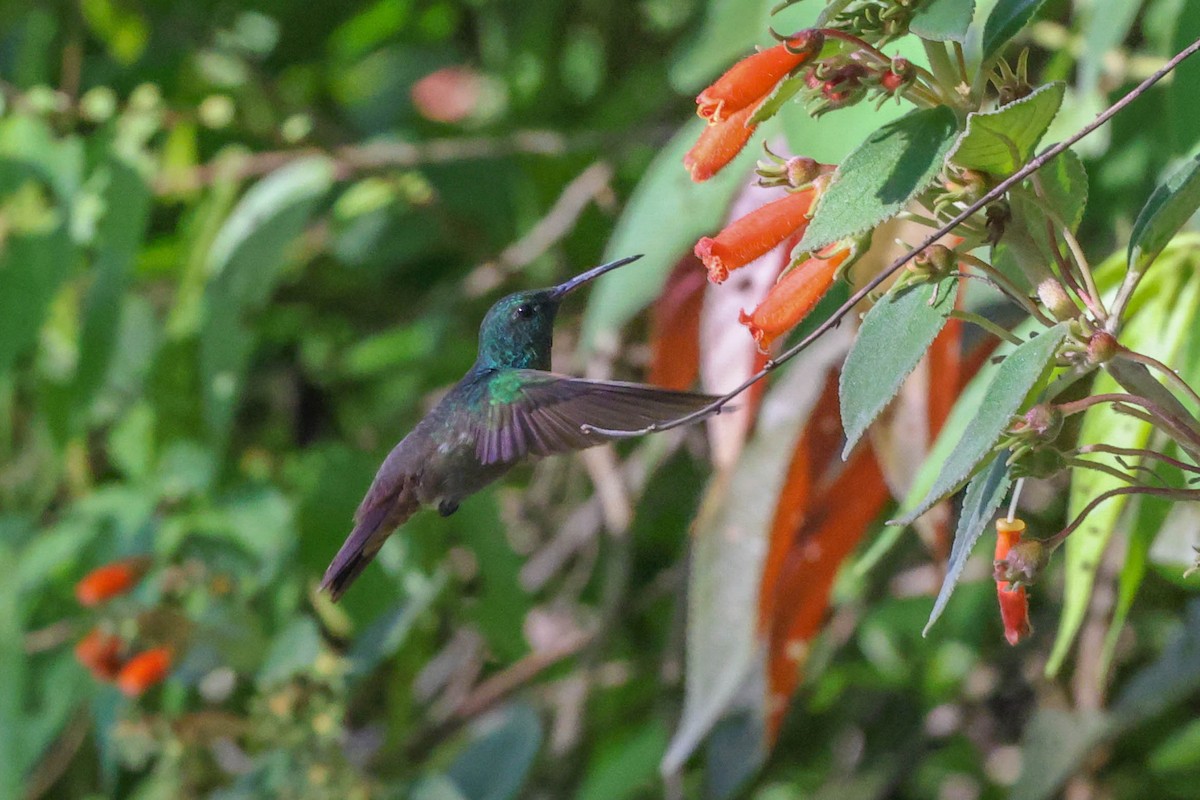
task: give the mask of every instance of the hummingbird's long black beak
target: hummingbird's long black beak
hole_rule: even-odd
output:
[[[608,272],[633,262],[643,257],[641,253],[623,258],[595,267],[572,278],[565,282],[554,287],[551,291],[552,299],[559,300],[579,287]]]

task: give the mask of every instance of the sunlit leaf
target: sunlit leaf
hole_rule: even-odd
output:
[[[1120,336],[1123,345],[1171,364],[1192,328],[1192,321],[1200,306],[1200,280],[1191,275],[1191,259],[1180,258],[1171,263],[1163,263],[1142,282],[1131,309],[1136,309]],[[1064,546],[1066,577],[1058,632],[1046,669],[1048,674],[1055,674],[1061,667],[1087,612],[1096,575],[1105,549],[1129,500],[1128,496],[1117,496],[1099,506],[1069,538]],[[1116,413],[1108,403],[1089,408],[1084,414],[1078,438],[1078,445],[1101,443],[1121,447],[1142,448],[1148,442],[1152,431],[1149,423],[1132,416]],[[1095,496],[1125,483],[1113,475],[1088,469],[1075,469],[1072,473],[1068,518],[1073,519]],[[1091,389],[1095,393],[1122,391],[1119,385],[1109,374],[1100,374]],[[1112,462],[1108,465],[1119,472],[1129,472],[1127,468]],[[1130,459],[1129,463],[1136,465],[1138,459]]]
[[[937,41],[965,41],[967,30],[973,18],[975,7],[975,0],[931,0],[919,7],[913,16],[909,26],[910,32],[922,38]]]
[[[1044,0],[999,0],[993,8],[984,26],[982,48],[985,61],[993,56],[1030,21],[1044,2]]]
[[[956,127],[955,115],[945,106],[915,111],[878,129],[839,165],[829,188],[822,197],[797,251],[812,251],[845,237],[862,233],[896,214],[915,196],[927,187],[942,169],[946,153],[953,143]]]
[[[968,478],[991,451],[1004,430],[1011,424],[1012,418],[1042,377],[1067,332],[1066,325],[1059,324],[1024,343],[1008,354],[988,386],[974,415],[951,452],[942,465],[938,476],[928,494],[911,510],[900,518],[907,525],[936,502],[954,491]]]
[[[1200,154],[1179,167],[1160,184],[1146,202],[1135,220],[1128,247],[1128,266],[1131,271],[1144,272],[1172,238],[1200,207]]]
[[[840,388],[841,413],[847,439],[843,452],[845,458],[886,405],[897,393],[906,377],[910,374],[944,325],[954,304],[956,280],[951,279],[932,285],[924,285],[890,292],[865,315],[857,337],[843,367]]]
[[[1033,155],[1034,149],[1049,126],[1062,103],[1065,87],[1064,82],[1053,82],[1040,87],[1029,94],[996,110],[984,112],[974,112],[968,115],[966,129],[947,157],[959,166],[1001,176],[1013,173]]]
[[[1004,452],[995,457],[991,465],[978,473],[970,482],[965,493],[951,552],[944,579],[928,621],[922,635],[927,635],[930,629],[941,615],[950,599],[976,543],[993,519],[996,511],[1006,496],[1010,483],[1008,468],[1005,463],[1008,453]]]

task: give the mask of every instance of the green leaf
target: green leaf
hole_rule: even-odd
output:
[[[1141,273],[1145,271],[1167,244],[1200,207],[1200,153],[1178,168],[1161,184],[1157,187],[1140,211],[1134,223],[1128,248],[1128,265],[1130,270]]]
[[[991,465],[975,475],[967,487],[959,517],[945,576],[929,618],[921,635],[926,635],[943,612],[959,580],[972,550],[1007,494],[1011,481],[1007,465],[1008,451],[995,456]]]
[[[1043,800],[1052,796],[1101,742],[1114,739],[1127,730],[1182,704],[1200,687],[1200,601],[1192,599],[1186,607],[1185,619],[1177,627],[1158,659],[1138,672],[1119,692],[1108,713],[1095,711],[1072,713],[1056,710],[1042,710],[1034,718],[1027,730],[1023,746],[1022,773],[1011,794],[1012,800]]]
[[[137,172],[122,162],[112,159],[106,169],[108,181],[103,193],[104,211],[98,225],[95,243],[95,258],[91,270],[91,282],[84,305],[82,329],[80,333],[79,360],[72,391],[77,410],[84,410],[103,381],[110,363],[120,324],[121,301],[131,268],[146,231],[150,206],[150,190]]]
[[[1042,708],[1037,711],[1026,730],[1022,745],[1022,772],[1010,795],[1010,800],[1044,800],[1054,795],[1062,784],[1071,776],[1096,745],[1112,732],[1111,718],[1102,711],[1083,711],[1076,713],[1050,708]]]
[[[983,60],[989,60],[1030,21],[1045,0],[998,0],[984,26],[982,41]]]
[[[261,688],[269,688],[289,680],[295,676],[302,674],[311,668],[319,653],[320,647],[320,633],[316,624],[312,618],[305,616],[295,619],[274,637],[263,664],[258,673],[257,682]]]
[[[993,111],[968,114],[966,128],[947,158],[960,166],[1004,177],[1014,172],[1027,162],[1061,106],[1066,86],[1059,80],[1042,86],[1028,95]]]
[[[576,796],[577,800],[620,800],[636,796],[657,778],[657,767],[667,744],[667,732],[659,721],[652,721],[634,732],[621,731],[620,736],[599,747],[594,755],[589,758],[586,773]]]
[[[627,204],[605,250],[605,261],[642,252],[646,256],[630,267],[612,272],[597,280],[590,296],[581,334],[584,348],[594,347],[598,340],[612,334],[656,298],[670,270],[682,255],[691,251],[697,239],[719,229],[735,194],[745,186],[747,172],[761,151],[753,139],[737,159],[715,177],[701,184],[694,183],[682,164],[683,157],[695,142],[705,124],[697,119],[684,127],[651,164]]]
[[[1089,184],[1087,172],[1081,159],[1073,150],[1065,150],[1036,172],[1045,193],[1045,202],[1051,208],[1069,225],[1072,231],[1076,230],[1082,220],[1089,194]]]
[[[53,298],[72,267],[75,254],[65,229],[61,227],[46,234],[10,236],[0,249],[0,273],[3,277],[3,289],[0,293],[0,374],[8,370],[14,361],[36,343],[38,333]]]
[[[693,94],[735,62],[751,54],[755,44],[762,40],[771,20],[771,9],[775,4],[774,0],[717,0],[706,4],[705,16],[699,32],[684,39],[681,47],[672,57],[668,75],[672,87],[681,93]],[[797,29],[807,26],[806,22],[790,22]]]
[[[840,358],[841,351],[813,349],[786,370],[785,377],[768,392],[755,436],[746,446],[731,474],[714,480],[695,525],[689,569],[685,700],[682,716],[660,769],[665,773],[677,772],[715,725],[742,696],[747,683],[763,678],[754,671],[762,669],[757,629],[760,580],[774,513],[800,433],[818,397],[830,357]],[[717,502],[734,497],[738,502]]]
[[[10,733],[0,738],[0,797],[18,798],[24,796],[24,772],[29,755],[24,737],[11,734],[16,726],[21,726],[25,719],[25,711],[27,666],[18,597],[19,582],[7,579],[0,587],[0,674],[5,675],[0,685],[0,719],[5,720]],[[8,546],[0,546],[0,556],[7,565],[13,563],[13,554]]]
[[[890,292],[867,312],[842,370],[839,387],[841,414],[847,440],[842,455],[846,458],[870,425],[895,395],[945,324],[954,303],[957,281],[948,279],[936,284],[916,286]]]
[[[1200,308],[1200,278],[1190,278],[1191,259],[1182,258],[1168,263],[1164,262],[1143,281],[1130,304],[1132,313],[1120,337],[1125,346],[1171,365],[1190,330],[1194,316]],[[1064,547],[1065,579],[1062,610],[1055,642],[1046,666],[1047,675],[1057,674],[1086,615],[1096,574],[1105,549],[1130,498],[1119,495],[1100,505],[1067,540]],[[1147,446],[1153,427],[1143,420],[1115,412],[1108,403],[1089,408],[1084,414],[1078,438],[1078,445],[1102,443],[1120,447],[1140,448]],[[1125,484],[1119,478],[1102,472],[1080,469],[1072,471],[1068,518],[1072,519],[1099,494]],[[1121,392],[1119,384],[1106,372],[1096,378],[1092,393]],[[1121,464],[1109,463],[1114,470],[1129,473]]]
[[[415,623],[440,594],[447,581],[447,574],[440,570],[430,578],[422,580],[409,579],[405,584],[410,587],[410,595],[405,601],[381,615],[365,628],[355,639],[348,654],[349,672],[352,677],[360,677],[368,673],[387,658],[395,654],[405,642]]]
[[[207,317],[201,333],[200,356],[205,417],[210,432],[216,441],[223,443],[237,403],[243,373],[254,344],[254,336],[244,319],[267,301],[287,261],[287,249],[301,232],[317,203],[333,184],[332,162],[322,156],[300,159],[274,172],[252,187],[235,207],[212,243],[206,266],[211,281],[206,294]]]
[[[933,181],[943,166],[946,154],[953,142],[956,126],[954,114],[948,107],[940,107],[915,111],[876,130],[838,166],[830,186],[821,199],[797,251],[812,251],[843,238],[865,232],[901,211],[907,203]]]
[[[975,470],[988,455],[1051,363],[1057,349],[1067,334],[1067,325],[1059,324],[1013,350],[1004,360],[987,389],[978,408],[949,456],[944,462],[931,490],[912,512],[904,515],[899,521],[904,524],[910,523],[944,497],[955,491]]]
[[[528,705],[519,702],[502,711],[499,719],[488,720],[494,724],[484,728],[485,732],[469,744],[447,770],[447,774],[466,800],[507,800],[517,795],[524,783],[530,768],[542,742],[542,726],[536,711]]]
[[[973,18],[975,7],[975,0],[930,0],[915,11],[909,26],[910,32],[924,39],[936,41],[955,41],[961,43],[965,41],[967,30]]]

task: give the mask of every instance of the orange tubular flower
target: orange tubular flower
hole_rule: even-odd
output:
[[[998,580],[996,584],[1000,610],[1006,638],[1010,645],[1015,645],[1023,638],[1029,635],[1032,630],[1028,617],[1028,601],[1025,588],[1021,586],[1014,587],[1009,582]],[[1006,560],[1010,550],[1018,543],[1026,527],[1024,522],[1018,519],[1010,520],[1002,518],[996,521],[997,537],[995,556],[997,563]]]
[[[117,685],[121,692],[130,697],[136,697],[163,680],[169,671],[172,659],[170,650],[164,646],[140,652],[134,656],[121,668],[116,680]]]
[[[749,328],[760,349],[765,352],[774,339],[792,329],[807,316],[831,287],[839,267],[846,261],[853,249],[843,243],[834,243],[788,272],[775,285],[751,315],[743,311],[739,316],[739,322]]]
[[[811,187],[769,203],[731,223],[714,238],[706,237],[700,239],[695,246],[694,253],[703,262],[709,273],[709,281],[718,284],[726,280],[730,272],[744,266],[767,253],[793,234],[803,235],[809,221],[808,214],[812,206],[815,192]]]
[[[74,652],[77,661],[84,666],[99,680],[107,682],[115,679],[121,668],[120,657],[122,642],[119,636],[106,633],[98,628],[93,628],[75,645]]]
[[[147,557],[136,557],[106,564],[91,571],[76,584],[75,591],[78,602],[85,607],[93,607],[114,597],[124,594],[134,587],[145,573],[151,563]]]
[[[824,42],[824,35],[818,30],[805,30],[797,34],[786,42],[756,53],[738,62],[697,97],[697,115],[715,124],[723,122],[728,116],[753,105],[770,93],[778,83],[792,71],[808,61],[820,51]]]
[[[752,105],[732,114],[722,122],[706,127],[697,141],[684,157],[683,162],[694,182],[702,182],[709,179],[736,157],[753,134],[756,126],[747,124],[756,106]]]

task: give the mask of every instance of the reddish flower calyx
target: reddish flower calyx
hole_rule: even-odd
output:
[[[143,651],[130,658],[120,670],[116,678],[117,685],[121,692],[130,697],[139,696],[150,688],[163,681],[169,671],[172,660],[171,651],[164,646]]]
[[[695,246],[694,253],[705,265],[711,282],[719,284],[726,280],[730,272],[740,268],[766,254],[792,235],[803,234],[809,222],[808,215],[812,207],[816,191],[810,188],[793,193],[765,205],[731,223],[715,237],[702,237]]]
[[[756,126],[748,124],[756,106],[749,106],[732,114],[722,122],[706,127],[697,141],[684,157],[683,162],[693,181],[702,182],[712,177],[737,156],[753,134]]]
[[[114,634],[107,633],[98,628],[93,628],[77,643],[74,649],[76,660],[90,671],[97,680],[109,682],[115,679],[121,668],[120,655],[123,645],[121,638]]]
[[[1094,333],[1090,338],[1087,345],[1088,362],[1095,365],[1104,364],[1112,360],[1122,348],[1115,337],[1106,331],[1101,330]]]
[[[110,563],[94,569],[77,582],[75,589],[76,597],[80,604],[87,607],[94,607],[114,597],[127,593],[141,580],[151,563],[149,557],[136,557]]]
[[[784,77],[819,53],[824,43],[824,35],[818,30],[804,30],[786,39],[783,43],[754,54],[738,62],[697,97],[697,114],[713,124],[724,122],[731,115],[757,103],[769,94]]]
[[[996,520],[997,538],[995,553],[997,595],[1006,638],[1010,645],[1015,645],[1023,638],[1027,637],[1032,631],[1028,616],[1028,601],[1025,586],[1002,578],[999,568],[1000,563],[1006,563],[1013,549],[1017,546],[1026,527],[1024,522],[1018,519],[1002,519]]]
[[[807,316],[831,287],[840,268],[854,251],[853,247],[840,242],[827,247],[789,271],[771,288],[766,297],[752,313],[740,312],[739,322],[748,327],[760,350],[766,352],[773,341],[793,328]]]

